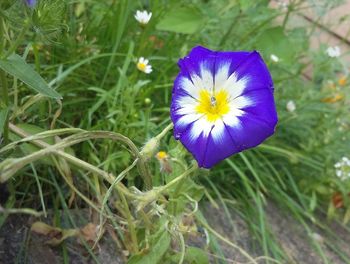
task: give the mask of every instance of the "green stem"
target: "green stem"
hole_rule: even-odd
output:
[[[7,52],[1,57],[4,59],[5,59],[13,53],[21,43],[23,40],[27,31],[29,28],[29,23],[22,28],[22,29],[17,38],[13,43]]]
[[[1,85],[2,89],[2,94],[3,102],[5,105],[7,107],[9,103],[8,88],[8,86],[6,76],[4,71],[0,70]]]
[[[0,36],[4,36],[4,20],[2,16],[0,16]],[[5,39],[7,38],[2,39],[4,40],[0,40],[0,57],[1,57],[4,47],[5,43]]]
[[[180,180],[175,188],[173,196],[174,200],[172,208],[172,214],[175,215],[177,210],[177,202],[175,200],[176,198],[179,194],[181,190],[186,178],[185,177]]]
[[[109,198],[112,192],[115,188],[116,184],[118,184],[127,174],[130,170],[136,166],[138,159],[134,159],[136,160],[128,167],[124,170],[118,175],[110,186],[105,195],[103,199],[101,207],[101,211],[99,219],[100,223],[99,225],[102,226],[103,224],[103,213],[104,211]],[[102,237],[103,233],[103,229],[101,228],[99,233],[98,236],[98,237]],[[98,241],[97,239],[93,247],[95,247]]]
[[[7,209],[8,208],[2,208],[0,205],[0,214],[24,214],[33,215],[35,217],[41,217],[43,214],[43,212],[39,212],[34,210],[30,208],[18,208],[20,209],[15,208],[11,208]]]
[[[139,211],[147,205],[161,197],[163,193],[174,186],[175,186],[189,175],[198,168],[197,164],[195,164],[182,174],[167,184],[163,186],[154,188],[151,190],[138,197],[135,197],[135,200],[138,200],[142,203],[139,203],[138,208]]]
[[[39,147],[48,150],[45,155],[52,154],[56,155],[65,159],[72,164],[73,164],[80,168],[99,175],[105,180],[112,184],[114,183],[115,179],[114,175],[106,172],[94,166],[67,153],[63,151],[55,149],[55,145],[50,145],[40,140],[34,140],[30,142]],[[137,196],[132,193],[120,182],[115,185],[117,190],[121,192],[125,195],[133,199],[137,199]],[[30,135],[21,129],[10,123],[9,127],[13,132],[22,137],[26,138],[32,135]],[[9,178],[1,174],[0,182],[5,182]],[[29,156],[33,156],[33,154],[29,155]],[[27,157],[24,159],[28,159],[28,156]]]
[[[237,250],[249,260],[249,263],[258,264],[256,260],[247,253],[244,249],[233,243],[217,232],[212,228],[204,221],[198,217],[196,218],[200,223],[203,227],[204,227],[211,233],[219,239]]]
[[[175,185],[176,185],[184,179],[190,174],[195,171],[198,167],[197,164],[194,164],[193,166],[189,168],[189,169],[179,176],[177,177],[173,180],[167,184],[161,187],[157,190],[156,191],[159,196],[161,194]]]
[[[8,88],[8,86],[6,76],[4,71],[0,70],[1,88],[2,88],[1,90],[2,98],[3,98],[2,100],[5,107],[6,109],[9,105]],[[8,124],[9,118],[7,117],[5,122],[4,129],[4,143],[7,144],[8,140],[8,132],[9,134],[8,128]]]
[[[162,132],[156,136],[157,141],[158,140],[161,140],[173,127],[173,123],[171,123],[165,128],[164,128]]]
[[[119,194],[125,210],[128,224],[129,229],[131,237],[131,238],[133,245],[133,249],[136,251],[133,253],[137,254],[139,252],[139,248],[138,243],[136,232],[132,217],[128,204],[123,193],[121,191]]]
[[[282,27],[285,29],[287,23],[290,15],[292,11],[292,4],[291,2],[288,6],[288,8],[285,16],[283,20]]]
[[[217,46],[220,48],[224,47],[223,46],[226,42],[229,36],[230,36],[233,29],[235,25],[238,21],[242,14],[242,10],[240,10],[239,13],[233,20],[227,31],[220,41],[219,45]]]
[[[160,140],[173,128],[173,124],[171,123],[165,128],[164,128],[162,132],[156,136],[152,138],[149,142],[155,142],[154,147],[152,143],[150,149],[147,148],[148,144],[140,151],[142,152],[138,152],[138,159],[139,157],[138,167],[145,184],[146,190],[151,190],[152,188],[152,177],[149,172],[148,167],[146,164],[147,161],[150,157],[149,153],[145,155],[145,153],[151,152],[151,156],[152,156],[158,147]]]

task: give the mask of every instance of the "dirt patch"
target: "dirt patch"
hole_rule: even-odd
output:
[[[334,264],[341,264],[346,263],[335,251],[339,251],[350,257],[350,234],[345,228],[334,222],[328,224],[333,233],[329,233],[309,222],[307,228],[291,216],[271,202],[265,208],[270,229],[278,243],[288,256],[284,263],[296,263],[315,264],[328,262]],[[64,242],[64,246],[52,247],[45,244],[43,237],[30,231],[30,227],[34,220],[32,217],[15,215],[8,218],[5,224],[0,230],[0,264],[18,263],[41,264],[48,263],[52,264],[63,263],[64,254],[68,255],[69,263],[96,263],[94,259],[80,243],[75,238],[71,238]],[[251,234],[244,220],[231,209],[229,219],[222,208],[217,209],[205,202],[201,207],[202,212],[208,222],[216,231],[255,258],[263,255],[263,251],[258,242]],[[117,264],[125,263],[122,252],[116,248],[115,244],[109,234],[106,232],[97,249],[94,252],[95,257],[100,263]],[[218,240],[223,254],[230,263],[245,263],[248,261],[241,252]],[[70,215],[75,215],[78,226],[84,226],[88,218],[86,211],[75,211]],[[188,243],[203,248],[207,247],[205,237],[189,238]],[[62,228],[72,228],[68,223],[62,222]],[[317,252],[317,245],[322,249],[323,257]],[[211,263],[215,263],[216,256],[210,255]]]

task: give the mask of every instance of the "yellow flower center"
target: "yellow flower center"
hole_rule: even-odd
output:
[[[137,68],[142,71],[145,71],[146,70],[146,66],[148,66],[144,63],[138,62],[137,64]]]
[[[224,115],[229,112],[229,107],[228,94],[225,90],[221,90],[214,95],[211,95],[209,91],[202,89],[199,94],[199,103],[196,107],[196,111],[200,114],[204,114],[209,122],[214,122],[218,119],[222,117]]]
[[[166,152],[164,151],[160,151],[156,154],[156,158],[159,160],[163,160],[167,158],[168,156]]]

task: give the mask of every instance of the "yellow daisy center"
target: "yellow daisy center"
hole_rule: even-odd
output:
[[[146,70],[146,66],[148,66],[144,63],[138,62],[137,64],[137,68],[142,71],[145,71]]]
[[[156,155],[156,156],[158,160],[162,160],[168,157],[167,153],[164,151],[159,151]]]
[[[228,94],[225,90],[221,90],[219,91],[214,95],[213,95],[208,91],[204,89],[202,89],[199,94],[199,103],[196,107],[196,111],[200,114],[204,114],[208,121],[210,122],[214,122],[221,117],[229,112],[229,107]]]

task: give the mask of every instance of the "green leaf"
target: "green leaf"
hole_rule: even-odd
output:
[[[50,87],[40,75],[29,65],[26,62],[23,58],[16,54],[12,54],[6,59],[0,59],[0,68],[9,74],[19,79],[33,89],[41,94],[51,98],[60,99],[62,98],[60,94]]]
[[[314,211],[316,209],[317,203],[317,196],[315,191],[313,191],[312,194],[310,201],[310,205],[309,206],[311,211]]]
[[[249,9],[250,8],[254,7],[257,3],[255,0],[239,0],[239,4],[241,9],[243,10],[241,11],[245,11]]]
[[[163,228],[157,232],[154,236],[150,238],[150,242],[151,244],[149,250],[146,254],[144,253],[139,254],[134,256],[129,259],[128,264],[153,264],[162,263],[160,262],[163,258],[163,256],[167,251],[170,245],[171,239],[170,235],[165,228]]]
[[[167,31],[186,34],[192,34],[199,30],[203,26],[204,18],[201,13],[197,8],[191,7],[179,7],[171,10],[167,13],[165,15],[159,22],[156,26],[156,29],[159,30]]]
[[[270,59],[270,56],[273,54],[280,58],[283,62],[288,63],[294,63],[294,59],[296,51],[295,46],[290,40],[284,33],[282,27],[281,26],[270,28],[266,30],[257,38],[256,43],[256,49],[261,52],[265,55],[267,59]]]
[[[0,136],[3,132],[3,131],[7,117],[8,113],[8,108],[3,108],[5,109],[1,109],[0,112]]]
[[[193,264],[209,264],[209,260],[208,255],[203,249],[195,247],[187,247],[186,250],[185,259],[184,263]],[[176,254],[171,257],[172,264],[173,263],[179,263],[179,262],[181,258],[181,254],[179,253]]]

